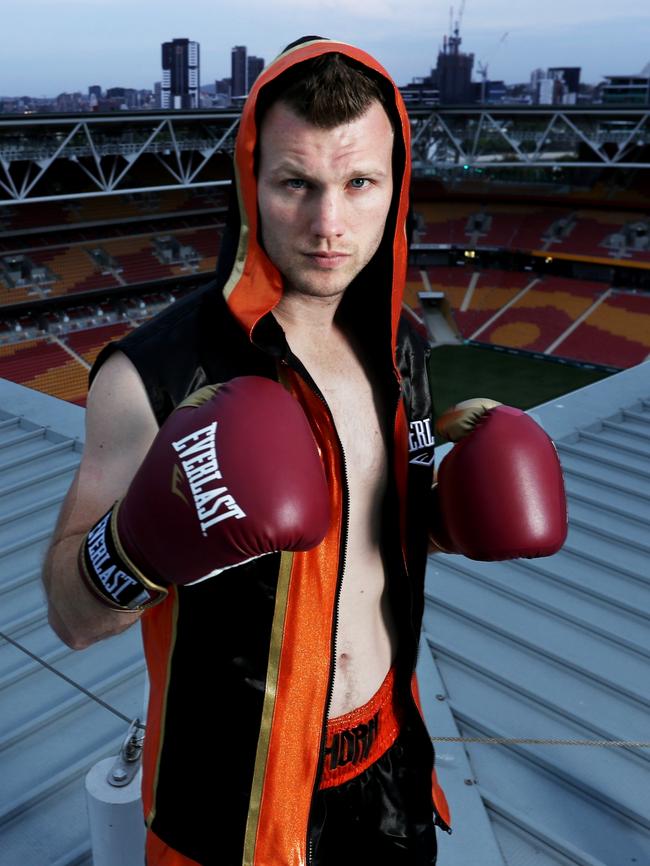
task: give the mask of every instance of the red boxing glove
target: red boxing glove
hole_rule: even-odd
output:
[[[89,532],[81,548],[80,571],[93,591],[108,605],[121,610],[140,610],[166,596],[165,583],[188,584],[267,553],[282,550],[307,550],[321,543],[330,522],[329,496],[323,467],[309,423],[297,401],[278,383],[262,377],[240,377],[221,385],[204,387],[181,403],[163,425],[131,483],[126,494]]]
[[[469,558],[486,561],[551,555],[562,547],[567,535],[567,513],[563,478],[555,446],[544,430],[523,411],[490,401],[475,400],[464,403],[440,417],[437,428],[457,443],[442,461],[432,495],[434,509],[431,534],[432,541],[442,550],[463,554]]]

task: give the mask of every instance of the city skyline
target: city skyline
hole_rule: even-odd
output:
[[[188,38],[201,44],[201,79],[205,84],[230,75],[231,47],[240,44],[269,62],[287,43],[303,34],[316,33],[359,45],[378,57],[400,85],[427,74],[434,64],[444,35],[449,32],[449,6],[432,7],[422,0],[355,0],[327,0],[316,13],[301,0],[274,0],[272,16],[260,0],[251,0],[245,10],[232,12],[224,23],[222,10],[203,0],[181,9],[165,0],[143,0],[138,5],[116,0],[5,0],[2,18],[5,47],[0,64],[0,96],[53,97],[63,92],[86,91],[92,84],[150,89],[161,77],[160,44],[176,38]],[[461,28],[462,50],[475,55],[475,79],[478,62],[488,63],[488,77],[513,83],[529,81],[532,69],[571,65],[582,66],[582,81],[597,84],[605,75],[638,73],[650,60],[650,10],[642,0],[622,0],[617,4],[576,0],[569,4],[548,0],[543,9],[523,8],[513,13],[509,0],[467,0]]]

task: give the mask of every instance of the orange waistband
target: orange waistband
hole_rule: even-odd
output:
[[[319,789],[336,786],[361,774],[390,748],[398,737],[404,706],[399,702],[395,687],[395,666],[393,665],[379,689],[366,704],[345,714],[328,720],[326,732],[323,767]]]

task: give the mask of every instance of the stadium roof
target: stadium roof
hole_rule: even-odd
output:
[[[649,740],[650,583],[648,573],[650,506],[650,365],[643,364],[536,409],[534,414],[558,443],[570,497],[570,534],[565,550],[550,559],[486,565],[440,554],[430,559],[419,673],[424,709],[433,737],[472,737]],[[438,766],[452,809],[454,834],[441,837],[439,866],[567,866],[617,866],[650,863],[650,820],[647,809],[650,762],[649,749],[585,746],[437,743]],[[0,630],[104,699],[130,719],[141,714],[144,672],[138,628],[78,653],[68,650],[49,630],[39,578],[40,562],[62,498],[78,464],[83,436],[83,409],[0,379]],[[82,783],[86,770],[104,756],[115,754],[126,731],[125,723],[0,638],[0,746],[4,785],[0,794],[0,864],[30,866],[91,863]]]
[[[429,560],[426,588],[427,596],[419,665],[422,691],[428,696],[429,728],[434,736],[538,740],[627,741],[627,747],[547,743],[437,744],[441,781],[451,801],[454,835],[443,839],[439,866],[507,866],[571,864],[606,866],[650,863],[650,724],[650,559],[650,366],[648,362],[534,409],[532,413],[557,442],[569,496],[569,537],[563,550],[551,558],[503,563],[479,563],[457,556],[437,555]]]
[[[40,580],[40,564],[62,501],[80,460],[84,413],[80,407],[0,379],[0,630],[129,717],[142,716],[144,669],[139,630],[134,628],[111,640],[110,651],[105,642],[78,654],[64,646],[49,628]],[[0,792],[0,865],[5,866],[55,866],[91,864],[84,792],[84,773],[101,758],[117,753],[128,725],[11,644],[0,638],[0,761],[3,783]]]

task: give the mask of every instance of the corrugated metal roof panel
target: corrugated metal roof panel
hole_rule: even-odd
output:
[[[620,740],[638,744],[650,742],[650,407],[650,364],[644,364],[532,412],[555,438],[568,483],[570,528],[566,547],[552,558],[502,563],[477,563],[462,557],[439,555],[429,558],[423,649],[428,649],[439,673],[443,698],[461,736],[553,740]],[[487,816],[506,864],[584,864],[588,866],[618,866],[650,863],[650,749],[639,746],[613,747],[507,742],[494,745],[468,742],[463,744],[482,803],[469,810],[462,805],[455,822],[458,832],[468,832],[481,811]],[[451,844],[445,848],[439,866],[464,866],[469,860],[457,857]],[[456,780],[449,777],[453,813]],[[479,846],[471,862],[481,863]],[[441,763],[443,785],[448,769]]]
[[[106,642],[79,653],[66,648],[49,628],[40,576],[41,564],[61,503],[80,461],[84,410],[11,383],[0,381],[0,631],[132,719],[143,712],[144,668],[139,630],[133,629]],[[5,866],[35,866],[91,863],[83,781],[86,771],[99,759],[117,752],[128,725],[13,645],[0,638],[0,762],[3,784],[0,790],[0,865]]]
[[[534,411],[558,443],[569,489],[571,526],[568,544],[555,558],[514,563],[480,564],[457,557],[436,556],[430,560],[423,641],[418,667],[425,713],[433,735],[645,740],[649,738],[650,581],[647,564],[650,491],[646,426],[650,431],[650,366],[645,364]],[[649,752],[638,747],[622,749],[581,746],[451,743],[437,743],[438,768],[451,802],[455,835],[441,837],[439,866],[576,866],[618,866],[650,863]],[[83,411],[10,383],[0,383],[0,628],[130,717],[140,714],[144,674],[138,629],[132,629],[106,643],[75,654],[59,642],[46,624],[39,566],[59,504],[79,461]],[[89,864],[82,776],[100,758],[116,752],[126,725],[6,642],[0,641],[0,749],[5,785],[0,794],[0,864]]]

